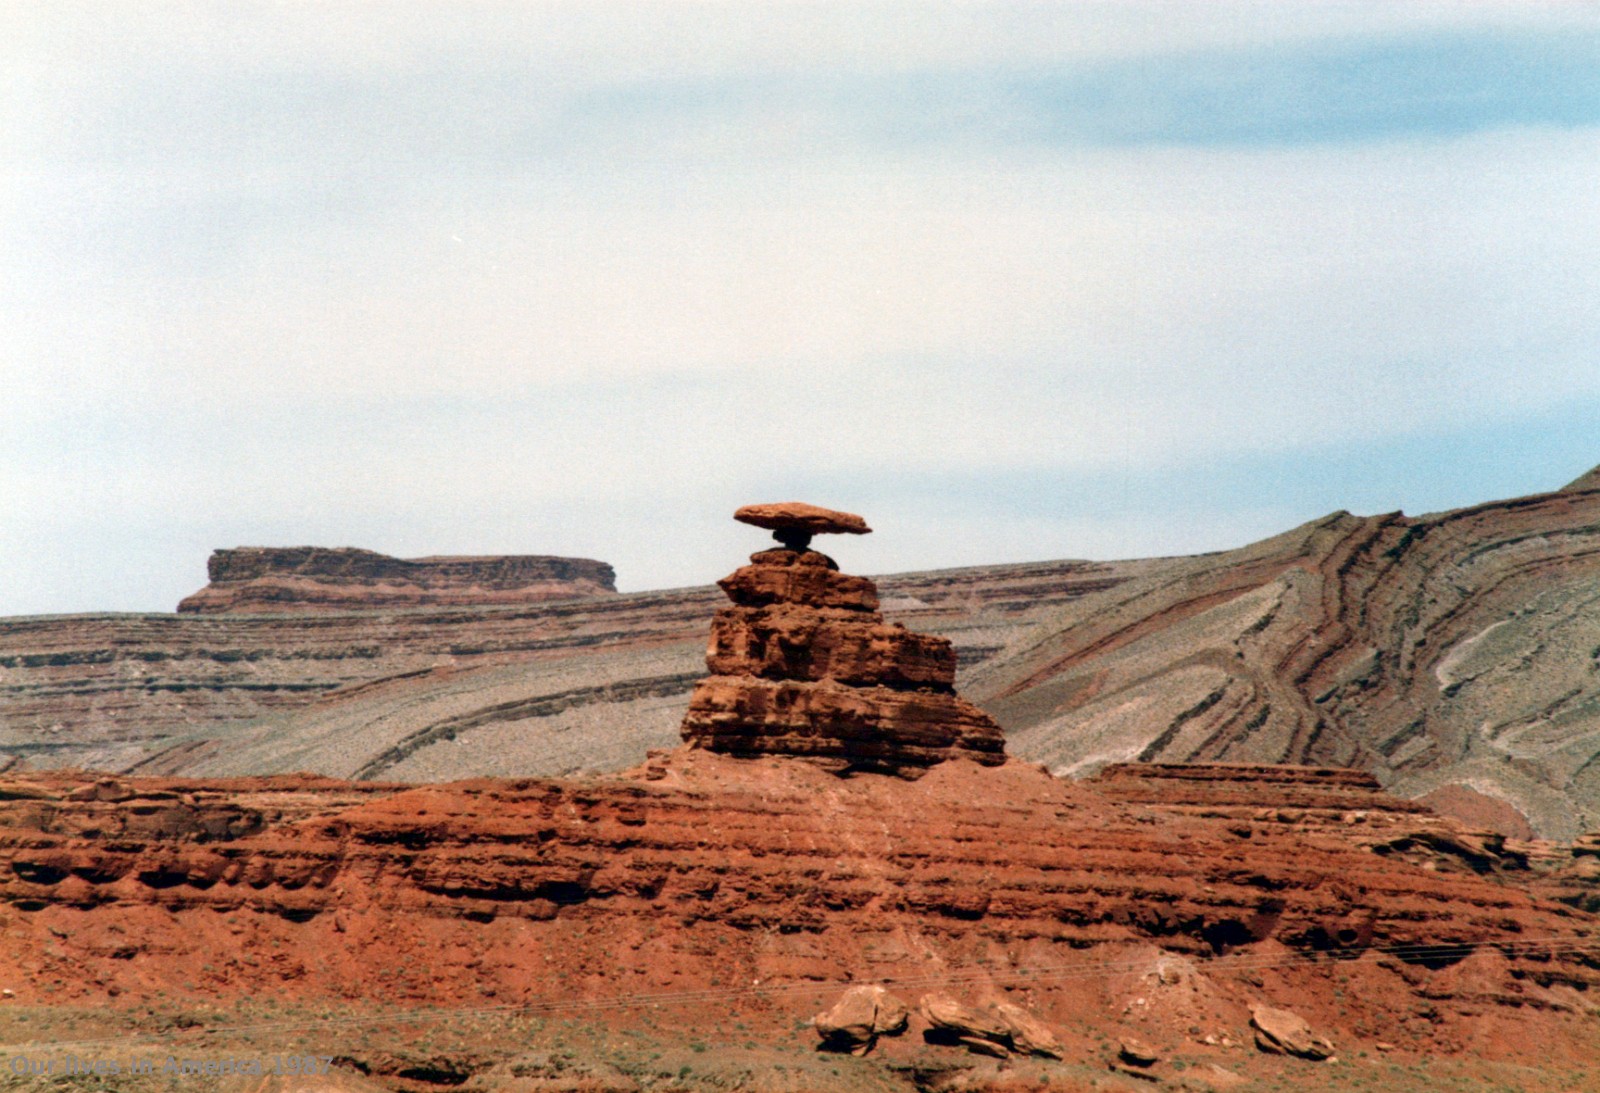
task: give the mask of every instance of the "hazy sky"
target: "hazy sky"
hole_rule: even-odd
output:
[[[626,590],[705,583],[728,572],[765,537],[728,519],[739,503],[797,498],[864,513],[878,532],[832,548],[857,573],[1063,557],[1126,557],[1232,547],[1339,508],[1417,513],[1558,487],[1600,461],[1600,11],[1596,3],[867,3],[192,2],[0,2],[0,614],[165,609],[201,585],[210,549],[238,545],[353,545],[396,554],[563,553],[612,561]]]

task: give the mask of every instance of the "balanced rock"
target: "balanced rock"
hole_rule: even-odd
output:
[[[800,502],[785,502],[744,506],[735,511],[735,520],[774,531],[775,539],[786,549],[803,552],[814,534],[865,534],[871,531],[863,518],[855,514],[828,509]],[[823,559],[832,567],[831,560]]]
[[[745,505],[735,512],[735,520],[770,530],[796,530],[814,534],[865,534],[871,531],[863,518],[858,515],[799,502]]]
[[[713,620],[707,663],[711,675],[695,687],[681,733],[691,746],[743,756],[784,755],[804,757],[840,770],[866,769],[913,775],[950,757],[965,756],[990,766],[1005,762],[1003,733],[989,716],[954,693],[955,653],[949,641],[886,622],[878,610],[877,589],[869,579],[840,573],[832,560],[803,546],[763,550],[719,584],[733,603],[720,609]],[[860,517],[796,503],[740,508],[738,518],[788,534],[841,531],[860,534],[870,530]]]

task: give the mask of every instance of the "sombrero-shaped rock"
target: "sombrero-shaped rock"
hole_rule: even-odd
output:
[[[864,519],[858,515],[799,502],[746,505],[736,510],[734,517],[738,521],[774,531],[795,531],[809,534],[866,534],[871,532]]]

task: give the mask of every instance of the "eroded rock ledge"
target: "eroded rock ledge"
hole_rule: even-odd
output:
[[[840,573],[834,560],[808,547],[812,534],[866,534],[870,531],[862,517],[794,502],[741,508],[735,519],[772,530],[781,547],[754,553],[750,563],[717,583],[733,602],[716,612],[706,659],[710,675],[694,688],[681,737],[693,747],[744,756],[773,755],[801,757],[838,771],[873,770],[912,775],[958,755],[989,766],[1005,762],[1002,730],[985,712],[954,693],[956,658],[951,641],[884,621],[875,584],[867,578]]]
[[[289,547],[245,547],[215,550],[208,561],[209,585],[178,604],[179,613],[342,611],[392,607],[513,605],[616,593],[615,574],[609,563],[588,559],[538,555],[448,556],[402,559],[356,548]]]

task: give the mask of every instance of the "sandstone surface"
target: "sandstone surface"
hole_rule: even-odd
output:
[[[1315,1061],[1326,1060],[1334,1054],[1334,1048],[1330,1042],[1314,1034],[1305,1019],[1288,1010],[1262,1004],[1251,1007],[1251,1023],[1256,1032],[1256,1044],[1261,1050],[1273,1053],[1288,1054]]]
[[[861,516],[800,502],[745,505],[736,510],[734,517],[738,521],[774,531],[794,530],[812,534],[865,534],[871,531]]]
[[[1234,815],[1152,809],[1017,762],[988,768],[957,758],[913,781],[869,775],[842,780],[806,762],[686,751],[658,757],[625,777],[576,780],[483,780],[413,787],[288,778],[207,781],[42,773],[0,774],[0,974],[18,1006],[92,1004],[134,1011],[157,1000],[274,997],[315,1005],[370,998],[388,1006],[583,1007],[635,1028],[647,1014],[690,1037],[735,1022],[763,1041],[816,1040],[800,1023],[853,985],[908,984],[952,1000],[969,1015],[932,1007],[904,1036],[877,1040],[872,1057],[947,1070],[972,1049],[1057,1051],[1067,1059],[1094,1057],[1098,1044],[1134,1036],[1161,1057],[1251,1073],[1252,1008],[1290,1009],[1343,1051],[1383,1043],[1412,1058],[1514,1061],[1523,1071],[1590,1060],[1598,1038],[1589,1002],[1600,983],[1597,919],[1421,847],[1416,858],[1387,856],[1292,822],[1253,822],[1245,835]],[[1265,779],[1221,767],[1210,778],[1272,814],[1292,812],[1317,780]],[[956,1035],[951,1048],[919,1033],[939,1026]]]
[[[711,675],[695,685],[681,732],[689,746],[737,755],[781,755],[802,757],[840,771],[869,769],[907,774],[959,755],[990,765],[1004,762],[1004,742],[998,724],[955,693],[956,654],[949,640],[886,622],[877,610],[878,594],[872,581],[839,573],[831,559],[802,547],[764,551],[719,584],[732,602],[716,611],[706,662]],[[838,514],[792,503],[758,514],[767,526],[828,530],[848,524]],[[749,509],[739,509],[737,518],[756,523]]]
[[[880,1036],[897,1035],[905,1031],[911,1013],[906,1004],[880,984],[850,987],[832,1007],[814,1017],[814,1025],[825,1049],[863,1054],[872,1047]]]
[[[241,547],[214,551],[208,561],[209,585],[178,604],[179,613],[303,612],[405,607],[519,604],[616,593],[614,570],[606,563],[587,559],[532,555],[401,559],[354,548],[291,547],[287,548]]]

